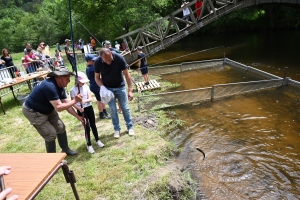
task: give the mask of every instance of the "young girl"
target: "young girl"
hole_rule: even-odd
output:
[[[96,141],[96,144],[100,147],[104,147],[104,145],[99,139],[98,133],[95,122],[95,116],[93,108],[91,102],[92,101],[91,92],[89,86],[84,83],[90,82],[86,75],[82,72],[78,72],[78,83],[71,89],[70,93],[72,100],[79,93],[78,90],[78,85],[80,89],[80,93],[82,96],[82,102],[80,103],[75,104],[74,106],[77,110],[78,113],[81,117],[84,113],[85,120],[86,118],[85,136],[88,147],[87,148],[89,153],[94,153],[94,150],[91,144],[90,133],[90,126],[91,128]],[[82,105],[83,108],[81,108],[81,103]]]
[[[61,53],[57,48],[55,51],[55,67],[60,67],[58,66],[64,65],[63,60]]]

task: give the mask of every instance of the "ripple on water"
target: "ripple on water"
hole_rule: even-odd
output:
[[[300,199],[300,156],[299,121],[298,116],[288,110],[300,110],[300,104],[293,108],[285,108],[275,103],[269,103],[276,99],[280,102],[289,102],[289,95],[285,96],[281,90],[274,89],[255,94],[225,99],[220,102],[214,102],[209,109],[204,107],[177,109],[176,112],[181,119],[188,118],[189,109],[193,109],[193,114],[194,122],[186,124],[189,128],[175,132],[178,146],[182,147],[183,149],[178,158],[183,163],[190,164],[193,173],[199,184],[198,188],[199,194],[209,199],[247,199],[251,198],[260,199]],[[206,153],[206,159],[203,161],[201,153],[195,150],[198,146]]]

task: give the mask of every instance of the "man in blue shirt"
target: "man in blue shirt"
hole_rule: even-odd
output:
[[[116,105],[116,99],[118,99],[125,120],[129,135],[133,137],[134,133],[132,120],[128,104],[128,98],[130,102],[133,98],[133,91],[131,78],[128,69],[128,65],[122,55],[116,53],[111,51],[107,48],[102,48],[99,53],[100,57],[97,58],[94,63],[95,73],[95,77],[96,83],[100,86],[100,90],[106,91],[107,90],[113,93],[115,98],[114,98],[108,102],[110,109],[112,120],[113,125],[115,130],[114,135],[115,139],[120,137],[120,128],[118,115]],[[128,95],[127,97],[125,83],[123,76],[125,76],[128,87]]]
[[[57,112],[62,112],[60,111],[66,110],[80,121],[84,123],[84,119],[76,113],[72,106],[76,103],[82,101],[82,97],[79,93],[73,100],[69,101],[66,95],[65,88],[70,81],[70,75],[73,75],[73,73],[69,72],[67,68],[63,66],[48,74],[49,79],[44,80],[36,85],[31,93],[22,106],[22,111],[24,115],[35,128],[44,139],[46,147],[47,153],[56,153],[56,145],[55,140],[57,136],[59,144],[62,149],[62,152],[64,152],[68,155],[73,156],[79,153],[70,149],[68,145],[67,137],[64,123],[60,118]]]
[[[100,88],[97,84],[95,80],[95,77],[94,62],[97,58],[92,54],[87,54],[85,57],[85,59],[87,63],[86,73],[88,78],[90,81],[90,89],[94,94],[97,100],[97,106],[99,111],[99,115],[100,119],[111,119],[111,118],[108,114],[105,108],[105,103],[104,105],[101,101],[100,93]]]

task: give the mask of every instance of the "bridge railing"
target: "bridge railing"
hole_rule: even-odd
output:
[[[125,43],[127,47],[125,53],[123,54],[126,60],[129,64],[133,63],[137,58],[137,54],[136,50],[137,46],[142,46],[145,48],[143,50],[147,57],[152,55],[157,52],[185,37],[191,33],[199,29],[208,21],[210,22],[218,18],[216,17],[222,13],[214,7],[216,4],[213,4],[212,0],[204,0],[202,5],[199,20],[195,15],[198,9],[195,5],[197,0],[193,0],[188,4],[184,7],[180,8],[169,15],[149,24],[121,36],[115,39],[122,39]],[[222,6],[217,9],[222,9],[229,5],[235,5],[237,0],[217,0],[217,4],[220,5]],[[190,18],[188,21],[183,19],[183,9],[187,8],[190,12],[189,17]],[[228,12],[229,8],[224,11]]]

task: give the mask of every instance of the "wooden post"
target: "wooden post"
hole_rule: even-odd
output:
[[[215,100],[214,99],[214,86],[212,86],[211,91],[211,101]]]

